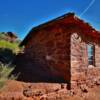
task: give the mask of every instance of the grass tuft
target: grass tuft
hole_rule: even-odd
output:
[[[10,77],[9,76],[14,69],[15,68],[8,65],[0,64],[0,88],[2,88],[7,80],[9,79],[13,79],[13,80],[17,78],[18,77],[14,77],[14,75]]]

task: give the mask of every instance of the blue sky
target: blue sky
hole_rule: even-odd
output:
[[[0,32],[4,32],[11,31],[16,33],[20,39],[23,39],[31,29],[31,28],[47,21],[62,15],[68,12],[75,12],[77,16],[80,16],[84,10],[88,7],[91,2],[92,1],[93,1],[93,5],[81,16],[81,19],[83,19],[87,22],[89,22],[92,26],[98,30],[100,29],[100,0],[0,0]]]

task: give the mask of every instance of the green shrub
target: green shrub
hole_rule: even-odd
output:
[[[8,79],[15,79],[18,78],[13,76],[9,77],[9,76],[14,69],[14,67],[10,67],[9,65],[0,64],[0,88],[3,87],[3,86]]]
[[[18,43],[11,43],[7,41],[3,40],[0,40],[0,48],[7,48],[11,50],[15,53],[17,53],[19,50]]]

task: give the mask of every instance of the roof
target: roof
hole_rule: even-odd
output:
[[[24,39],[20,44],[20,46],[26,45],[27,43],[32,37],[35,33],[37,31],[41,29],[45,28],[53,23],[58,22],[56,21],[60,21],[64,19],[67,19],[65,23],[68,24],[70,24],[75,23],[75,24],[80,26],[85,28],[82,28],[87,31],[87,33],[86,31],[87,35],[92,36],[94,38],[96,39],[94,40],[100,40],[100,32],[95,30],[94,28],[87,23],[86,23],[82,20],[77,17],[76,17],[74,13],[68,13],[64,15],[50,21],[43,24],[41,24],[38,26],[32,28],[32,29],[27,35]]]

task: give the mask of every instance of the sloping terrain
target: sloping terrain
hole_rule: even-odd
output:
[[[17,39],[16,40],[12,42],[11,40],[13,39],[8,37],[10,36],[6,35],[6,33],[0,33],[0,62],[4,64],[7,64],[12,62],[16,54],[19,52],[20,48],[18,47],[19,43]],[[10,43],[10,41],[11,41],[11,42]]]

